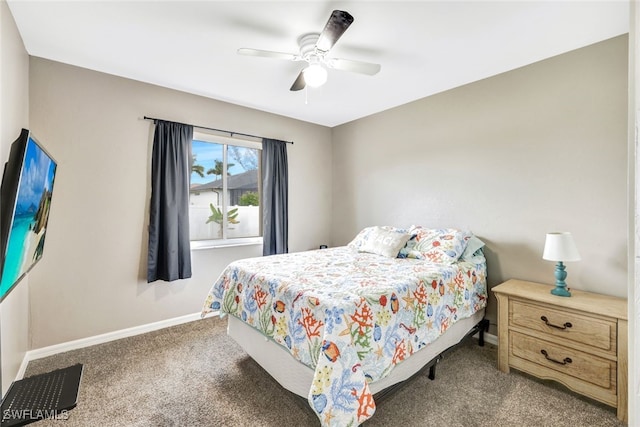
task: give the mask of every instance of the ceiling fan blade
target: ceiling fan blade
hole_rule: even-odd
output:
[[[248,56],[255,56],[264,57],[294,61],[297,61],[301,59],[298,55],[287,53],[273,51],[269,51],[249,48],[239,48],[237,51],[238,54]]]
[[[328,52],[352,23],[354,19],[347,11],[334,10],[326,24],[316,43],[316,48],[324,53]]]
[[[290,91],[298,91],[304,89],[306,85],[303,74],[304,74],[304,70],[301,70],[298,76],[294,82],[290,89]]]
[[[335,58],[326,58],[325,62],[327,66],[334,69],[348,71],[363,74],[370,75],[374,75],[378,73],[381,69],[381,65],[379,64],[351,60]]]

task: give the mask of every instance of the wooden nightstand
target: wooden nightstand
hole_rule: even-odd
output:
[[[561,297],[550,294],[551,286],[517,280],[510,280],[492,288],[498,302],[498,369],[507,373],[513,368],[540,378],[558,381],[572,390],[616,408],[618,419],[627,422],[628,417],[627,404],[627,301],[623,299],[571,289],[572,297]]]

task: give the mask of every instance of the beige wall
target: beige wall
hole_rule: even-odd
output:
[[[31,129],[59,163],[44,256],[37,268],[30,274],[31,294],[32,349],[189,314],[200,311],[206,294],[223,268],[234,259],[262,255],[261,246],[193,251],[193,278],[171,283],[146,283],[146,262],[150,160],[153,125],[141,117],[148,116],[294,141],[295,145],[288,145],[290,190],[290,251],[308,250],[328,241],[330,234],[331,197],[331,134],[330,129],[230,104],[33,57],[30,63],[30,115]]]
[[[627,290],[627,36],[621,36],[607,41],[392,109],[333,129],[333,244],[345,244],[364,226],[379,224],[469,228],[485,241],[490,287],[511,278],[553,283],[554,263],[541,259],[546,232],[564,230],[572,232],[582,258],[581,262],[566,263],[570,287],[625,297]],[[488,315],[495,324],[495,301],[492,297]]]
[[[28,98],[29,90],[28,85],[29,59],[20,36],[6,2],[2,0],[0,4],[0,165],[4,165],[7,159],[11,143],[19,136],[21,128],[28,128],[29,124],[28,109],[29,109]],[[29,344],[29,280],[25,277],[0,305],[1,347],[0,358],[1,362],[2,394],[6,391],[18,372]]]

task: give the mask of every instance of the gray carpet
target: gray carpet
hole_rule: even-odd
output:
[[[61,427],[90,426],[318,426],[319,422],[304,400],[283,389],[226,334],[226,319],[210,318],[33,361],[27,367],[27,376],[45,372],[77,363],[85,364],[77,408],[69,411],[67,420],[44,420],[35,425]],[[470,338],[439,362],[435,381],[428,380],[426,372],[420,374],[394,393],[381,400],[373,417],[364,426],[555,426],[620,426],[613,409],[581,397],[553,383],[540,381],[520,373],[502,374],[496,367],[496,346],[479,347],[476,340]]]

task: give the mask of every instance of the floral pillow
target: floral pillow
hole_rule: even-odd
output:
[[[415,234],[411,234],[411,236],[404,247],[401,249],[398,255],[398,258],[409,258],[422,259],[422,254],[418,251],[414,249],[417,243]]]
[[[415,243],[408,253],[407,257],[423,259],[436,263],[450,264],[456,262],[466,249],[467,243],[472,235],[469,231],[465,231],[451,228],[439,229],[433,229],[423,228],[419,226],[412,226],[409,231],[410,234],[415,235]]]

